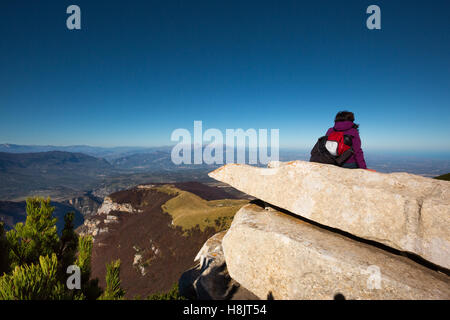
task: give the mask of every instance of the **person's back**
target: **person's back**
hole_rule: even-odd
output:
[[[345,168],[358,168],[367,169],[366,164],[361,146],[361,141],[358,129],[358,125],[354,123],[354,113],[346,111],[341,111],[336,115],[335,120],[335,124],[333,127],[329,128],[326,134],[328,136],[335,131],[340,131],[344,133],[344,135],[348,135],[352,136],[352,146],[354,153],[349,159],[347,159],[343,166]]]

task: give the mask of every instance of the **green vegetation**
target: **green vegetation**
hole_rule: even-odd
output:
[[[178,284],[174,284],[172,288],[169,292],[166,293],[154,294],[147,297],[147,300],[185,300],[185,298],[184,297],[180,295],[179,291]]]
[[[450,181],[450,173],[445,174],[434,178],[436,179],[448,181]]]
[[[9,245],[5,235],[4,227],[3,223],[0,222],[0,275],[1,275],[9,270]]]
[[[155,190],[166,193],[170,195],[175,195],[175,197],[167,201],[162,207],[163,211],[171,215],[174,225],[182,227],[186,231],[196,227],[198,225],[201,231],[208,227],[215,228],[217,232],[228,228],[236,212],[244,205],[248,203],[248,200],[243,200],[225,199],[208,201],[190,192],[184,191],[169,185],[163,185],[165,186],[155,187]]]
[[[25,223],[17,223],[14,228],[5,234],[2,223],[0,228],[0,299],[15,300],[37,300],[52,299],[56,300],[69,299],[96,299],[100,297],[102,292],[98,285],[98,279],[90,279],[91,265],[92,237],[80,237],[75,233],[73,224],[74,214],[69,212],[64,218],[65,225],[60,238],[56,231],[56,219],[52,216],[54,209],[50,204],[50,199],[45,200],[41,198],[29,198],[27,202],[27,217]],[[113,299],[120,298],[124,293],[120,288],[119,271],[120,262],[113,262],[108,268],[107,280],[108,286],[102,298],[107,299]],[[69,289],[66,284],[68,278],[67,269],[69,265],[77,265],[80,271],[80,289]]]
[[[29,265],[17,266],[15,268],[11,274],[6,274],[0,278],[0,300],[30,300],[53,299],[58,300],[68,298],[68,293],[64,291],[64,286],[62,282],[58,281],[57,276],[58,261],[56,255],[52,253],[51,257],[47,256],[40,256],[38,264],[33,263]]]
[[[120,260],[116,260],[107,265],[106,284],[106,289],[100,298],[102,300],[118,300],[123,299],[125,292],[120,286],[121,283],[120,278]]]
[[[11,269],[26,264],[30,264],[34,262],[38,262],[40,256],[49,256],[53,253],[58,252],[62,255],[66,253],[59,247],[60,243],[56,228],[56,220],[52,215],[54,208],[50,206],[50,199],[46,200],[37,198],[32,198],[27,201],[26,212],[27,210],[27,216],[25,224],[21,223],[17,223],[14,230],[7,232],[6,236],[9,246],[9,257]]]

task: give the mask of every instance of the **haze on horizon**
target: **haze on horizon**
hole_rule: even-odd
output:
[[[448,12],[450,5],[449,1],[375,1],[382,11],[382,30],[366,29],[366,8],[373,2],[352,0],[344,2],[316,1],[166,1],[162,2],[150,1],[39,1],[29,2],[20,0],[0,3],[0,40],[2,46],[0,66],[0,143],[38,145],[140,146],[144,147],[174,145],[169,136],[178,127],[193,131],[194,120],[203,120],[204,130],[215,127],[223,132],[228,128],[279,129],[281,148],[309,149],[331,124],[337,111],[347,109],[354,112],[359,123],[364,151],[429,152],[450,154],[450,145],[447,140],[450,135],[450,41]],[[68,30],[66,8],[76,3],[82,11],[81,30]]]

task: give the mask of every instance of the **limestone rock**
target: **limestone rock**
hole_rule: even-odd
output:
[[[210,177],[226,183],[239,190],[273,205],[324,225],[342,230],[362,238],[379,242],[399,250],[414,253],[433,263],[448,269],[450,268],[450,183],[406,173],[397,173],[385,174],[359,169],[346,169],[335,166],[301,161],[295,161],[286,163],[272,163],[267,169],[238,164],[228,164],[210,173]]]
[[[230,276],[263,300],[270,296],[276,299],[332,299],[341,294],[347,299],[450,299],[450,279],[447,275],[427,268],[403,256],[395,255],[384,250],[317,227],[301,220],[277,211],[268,211],[254,204],[249,204],[242,208],[236,215],[230,228],[224,237],[222,243],[225,258]]]
[[[108,215],[111,211],[116,211],[132,213],[135,212],[140,212],[140,210],[137,210],[132,207],[131,204],[127,203],[120,204],[115,202],[109,197],[105,197],[101,207],[98,209],[97,214],[104,214]]]
[[[209,300],[228,300],[232,299],[247,300],[256,300],[256,296],[241,286],[229,276],[224,257],[222,247],[222,239],[226,232],[224,231],[214,235],[208,239],[198,253],[194,260],[198,262],[196,266],[185,272],[181,277],[179,281],[180,294],[190,299]]]
[[[226,232],[225,230],[214,235],[207,240],[199,251],[193,261],[199,261],[200,265],[198,266],[202,269],[206,269],[211,263],[215,262],[219,262],[219,264],[224,260],[222,246],[222,240]]]
[[[84,220],[84,224],[80,227],[79,233],[81,237],[82,236],[90,235],[95,237],[98,233],[99,229],[98,226],[101,222],[100,220],[92,218],[91,218]]]
[[[133,208],[131,204],[127,203],[120,204],[115,202],[109,197],[105,197],[103,202],[96,214],[91,215],[89,218],[85,219],[84,224],[78,228],[78,232],[81,236],[90,235],[93,237],[93,241],[95,242],[95,237],[100,234],[109,232],[109,227],[102,227],[105,225],[113,225],[119,223],[119,217],[115,214],[111,214],[111,212],[116,212],[137,213],[142,212],[142,210]]]

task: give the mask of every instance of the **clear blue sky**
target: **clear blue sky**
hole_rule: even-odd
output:
[[[192,129],[194,120],[202,120],[205,128],[279,128],[281,147],[309,148],[331,126],[337,110],[346,109],[355,112],[365,150],[450,150],[450,1],[359,0],[331,1],[263,1],[247,0],[169,1],[112,1],[82,0],[35,1],[7,0],[0,3],[0,143],[114,146],[122,145],[153,146],[170,144],[170,133],[177,128]],[[66,7],[71,4],[80,5],[82,30],[73,32],[66,28]],[[382,30],[367,30],[366,25],[366,9],[371,3],[381,6]]]

